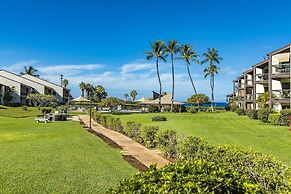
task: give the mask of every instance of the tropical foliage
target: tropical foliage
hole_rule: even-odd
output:
[[[27,74],[32,76],[39,77],[38,72],[38,70],[32,66],[25,66],[24,69],[24,71],[19,73],[22,75],[23,75]]]

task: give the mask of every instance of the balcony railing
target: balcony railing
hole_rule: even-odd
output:
[[[274,67],[273,71],[272,72],[273,75],[288,74],[290,73],[290,64],[280,64],[276,65],[272,65],[272,67]]]
[[[254,96],[251,94],[247,94],[246,96],[246,100],[254,100]]]
[[[278,99],[290,99],[291,95],[291,90],[289,89],[284,89],[282,90],[274,90],[273,92],[275,95],[275,97],[273,98]]]
[[[256,74],[256,81],[268,81],[268,77],[269,77],[267,73],[262,73],[260,74]]]

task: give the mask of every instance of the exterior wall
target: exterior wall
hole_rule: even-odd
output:
[[[1,104],[5,103],[4,102],[4,100],[5,86],[10,88],[14,87],[15,92],[13,93],[14,99],[10,102],[15,103],[21,103],[21,84],[12,80],[6,78],[2,76],[0,76],[0,81],[1,85],[0,83],[1,89]]]
[[[23,77],[39,83],[44,85],[50,88],[54,91],[55,91],[55,95],[59,102],[62,103],[64,102],[64,90],[66,90],[62,87],[57,85],[41,79],[27,74],[26,74],[21,77]]]

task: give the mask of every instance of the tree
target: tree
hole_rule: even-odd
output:
[[[86,94],[86,99],[89,99],[90,96],[91,84],[87,83],[85,86]]]
[[[268,92],[266,92],[264,93],[259,95],[258,99],[257,100],[258,103],[260,108],[269,108],[269,104],[270,96]],[[273,99],[275,96],[276,95],[273,95]]]
[[[172,89],[171,106],[171,112],[173,112],[174,95],[174,82],[175,78],[174,73],[174,56],[178,51],[179,53],[179,48],[178,41],[172,40],[170,41],[169,41],[166,50],[167,48],[167,52],[169,52],[171,57],[172,77]]]
[[[115,97],[110,97],[108,98],[102,99],[102,101],[100,103],[101,106],[106,107],[110,107],[112,110],[112,108],[117,106],[119,105],[123,105],[124,102],[122,100]]]
[[[182,45],[179,50],[181,55],[182,56],[177,59],[183,59],[186,63],[188,73],[193,89],[195,94],[197,94],[197,91],[194,84],[189,67],[190,65],[190,61],[194,61],[195,63],[199,64],[199,61],[196,59],[200,57],[199,56],[193,49],[193,47],[188,44],[184,44],[186,45]]]
[[[124,96],[126,100],[127,101],[129,97],[129,94],[127,93],[125,93]]]
[[[97,102],[100,102],[101,100],[106,98],[108,94],[107,93],[105,89],[102,85],[97,85],[94,90],[95,92],[95,98]]]
[[[32,76],[39,77],[38,73],[37,75],[38,70],[31,66],[25,66],[24,69],[24,71],[19,73],[22,75],[23,75],[27,74]]]
[[[49,106],[52,102],[57,102],[57,100],[55,96],[54,95],[38,94],[31,94],[27,96],[27,99],[31,101],[33,106],[34,106],[38,107],[39,111],[41,107],[45,107]]]
[[[79,85],[80,90],[81,92],[81,96],[84,97],[84,92],[86,88],[86,84],[83,82],[82,81]]]
[[[215,80],[214,77],[216,73],[217,75],[219,71],[219,67],[215,64],[219,64],[220,62],[223,58],[219,56],[218,52],[215,48],[209,49],[208,47],[208,52],[207,52],[202,55],[206,58],[201,62],[203,64],[209,62],[209,66],[208,67],[204,69],[204,75],[205,78],[209,76],[210,76],[210,85],[212,94],[211,97],[211,107],[213,111],[214,95],[214,85]]]
[[[130,95],[132,99],[132,101],[135,101],[136,97],[138,94],[136,90],[132,90],[130,93]]]
[[[150,43],[151,51],[149,51],[145,52],[147,61],[148,60],[152,60],[150,59],[155,58],[156,62],[156,68],[157,76],[159,84],[159,109],[161,112],[161,99],[162,89],[162,85],[160,77],[159,66],[159,60],[166,62],[166,56],[167,58],[166,49],[164,42],[159,40],[157,40],[153,43],[155,44]]]
[[[197,104],[199,108],[201,108],[199,107],[203,104],[205,104],[209,102],[209,97],[207,95],[200,93],[199,94],[195,94],[191,96],[187,99],[187,103],[192,104]]]
[[[64,79],[63,82],[63,86],[66,88],[68,86],[69,82],[67,79]]]
[[[13,99],[15,99],[14,95],[12,94],[15,93],[15,88],[13,85],[10,89],[10,87],[4,87],[6,88],[5,91],[3,98],[3,99],[5,103],[5,104],[9,104]]]

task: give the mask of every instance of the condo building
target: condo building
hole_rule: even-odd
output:
[[[233,92],[227,96],[227,101],[229,106],[233,106],[241,108],[245,110],[252,109],[260,109],[258,101],[259,96],[267,93],[269,97],[268,105],[276,111],[284,109],[290,109],[291,104],[290,81],[290,62],[291,44],[286,46],[267,54],[267,59],[256,64],[252,66],[252,68],[244,72],[233,81]]]
[[[8,71],[4,70],[0,70],[0,104],[15,103],[24,105],[29,104],[27,97],[29,94],[33,94],[37,93],[41,94],[54,95],[59,103],[63,104],[67,102],[70,94],[70,90],[66,88],[37,77],[26,74],[24,75],[18,75]],[[12,91],[13,100],[12,98],[8,103],[5,99],[5,95],[8,90]]]

